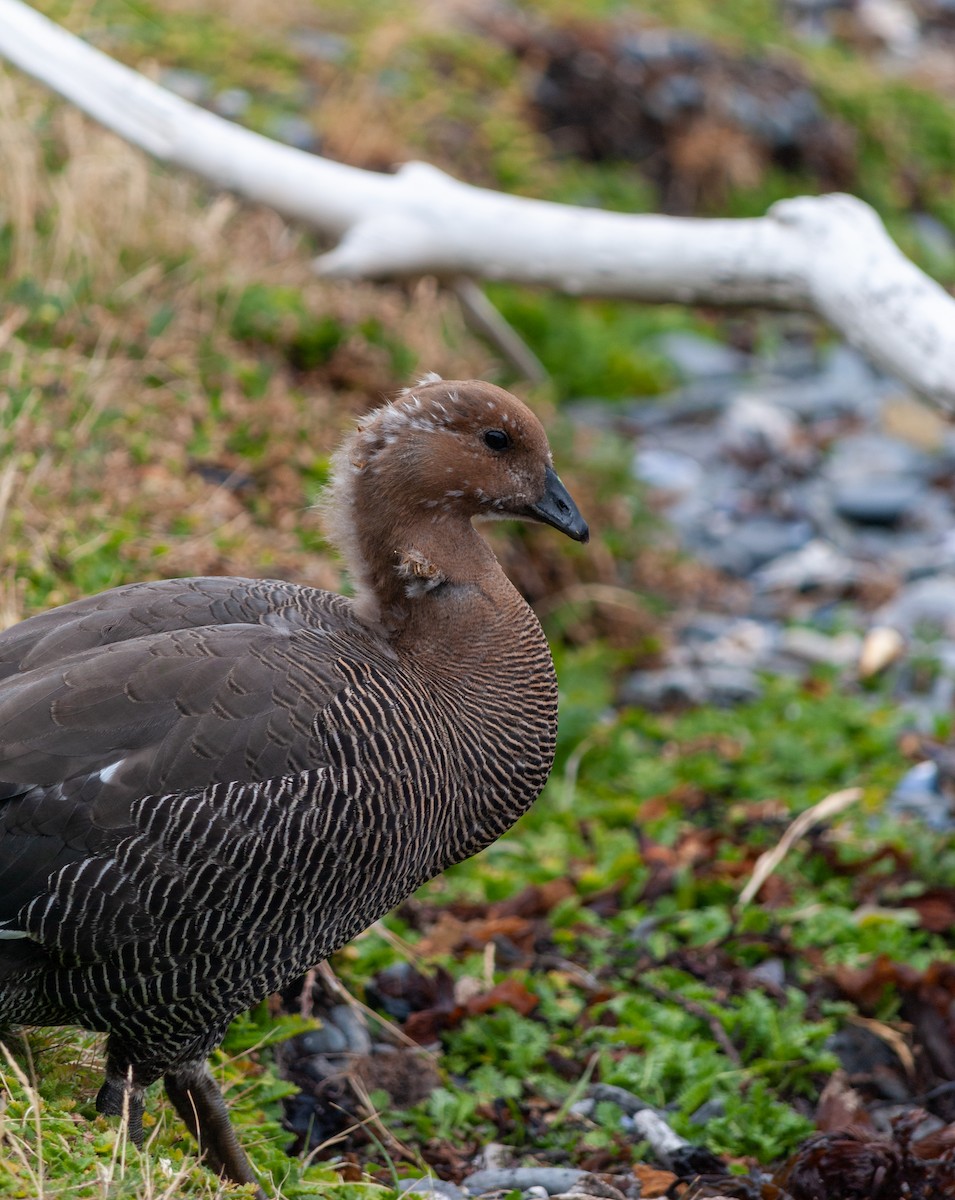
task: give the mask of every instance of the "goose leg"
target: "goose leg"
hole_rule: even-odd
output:
[[[133,1081],[131,1075],[114,1073],[108,1070],[105,1080],[96,1097],[95,1105],[98,1112],[108,1116],[128,1116],[128,1137],[138,1149],[142,1150],[144,1139],[143,1124],[144,1102],[144,1089]]]
[[[257,1185],[256,1200],[266,1200],[265,1194],[260,1187],[248,1158],[240,1145],[220,1090],[203,1059],[164,1075],[165,1089],[179,1115],[195,1138],[208,1165],[222,1177],[241,1184],[252,1183]]]

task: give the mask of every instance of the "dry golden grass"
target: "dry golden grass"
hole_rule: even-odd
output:
[[[489,356],[464,333],[455,302],[427,281],[407,289],[321,282],[308,269],[314,246],[269,211],[253,210],[164,169],[11,72],[0,75],[0,221],[11,233],[4,292],[23,298],[0,313],[0,619],[6,624],[37,603],[60,603],[83,591],[133,578],[201,573],[279,574],[322,586],[337,585],[338,567],[315,551],[318,525],[310,508],[321,463],[352,417],[408,381],[396,373],[391,345],[403,345],[420,368],[456,377],[490,373]],[[251,283],[294,289],[314,322],[332,318],[342,330],[342,340],[320,368],[297,372],[279,347],[236,342],[229,329],[237,302]]]

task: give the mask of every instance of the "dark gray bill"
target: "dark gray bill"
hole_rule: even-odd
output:
[[[545,477],[546,488],[541,500],[528,508],[527,515],[557,529],[578,542],[585,543],[589,540],[589,529],[573,500],[554,470],[548,466]]]

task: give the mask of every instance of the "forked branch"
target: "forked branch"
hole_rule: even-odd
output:
[[[513,196],[467,185],[425,163],[409,162],[392,176],[354,168],[279,144],[188,103],[84,43],[16,0],[0,0],[0,54],[157,159],[187,170],[339,240],[337,247],[315,260],[316,269],[327,277],[380,279],[425,274],[513,281],[578,294],[686,304],[743,305],[805,310],[817,314],[864,353],[937,404],[955,411],[955,300],[901,253],[870,206],[849,195],[795,198],[776,204],[761,219],[694,219],[612,213]]]

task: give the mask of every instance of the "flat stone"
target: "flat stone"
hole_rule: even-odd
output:
[[[703,469],[700,463],[686,453],[661,447],[648,446],[638,450],[634,457],[634,475],[649,487],[665,493],[681,495],[698,488],[703,476]]]
[[[310,1056],[315,1055],[340,1054],[348,1051],[348,1040],[343,1031],[330,1022],[324,1022],[320,1028],[307,1031],[299,1035],[297,1039],[298,1046],[302,1054]]]
[[[929,213],[919,212],[912,216],[910,222],[914,233],[922,247],[941,264],[949,265],[955,257],[955,239],[947,226]]]
[[[918,764],[905,773],[887,800],[885,809],[890,815],[917,818],[929,828],[938,832],[949,832],[955,828],[955,815],[952,810],[951,800],[941,791],[939,769],[934,762],[926,761]]]
[[[402,1179],[397,1181],[396,1186],[397,1193],[404,1196],[415,1195],[424,1197],[428,1200],[464,1200],[467,1194],[464,1190],[453,1183],[438,1179],[432,1176],[420,1178]]]
[[[678,635],[681,647],[686,650],[696,663],[709,665],[753,667],[763,662],[772,651],[778,636],[774,628],[767,623],[745,618],[734,619],[706,613],[697,615],[678,629]]]
[[[855,581],[857,573],[852,562],[829,542],[819,537],[807,543],[800,549],[792,553],[783,555],[760,568],[753,580],[762,591],[789,590],[797,592],[823,588],[845,588]]]
[[[588,1097],[597,1102],[607,1102],[615,1104],[626,1114],[631,1116],[645,1109],[654,1107],[631,1091],[615,1085],[598,1083],[590,1086],[588,1090]]]
[[[159,84],[186,101],[198,105],[205,104],[213,95],[213,86],[209,77],[199,72],[183,68],[165,68],[159,72]]]
[[[811,664],[830,665],[843,668],[858,662],[863,642],[859,635],[848,631],[832,636],[801,626],[793,626],[782,631],[778,647],[779,651]]]
[[[336,64],[344,61],[349,55],[351,47],[347,39],[337,34],[306,28],[292,30],[288,38],[288,44],[293,51],[318,61]]]
[[[668,358],[681,376],[686,379],[693,379],[736,375],[746,370],[750,363],[749,356],[723,343],[690,332],[674,331],[661,335],[655,342],[657,349]],[[681,80],[682,76],[670,77],[671,84],[674,77]]]
[[[251,95],[245,88],[229,88],[215,95],[212,106],[216,113],[227,119],[235,121],[239,120],[248,112],[252,99]]]
[[[892,600],[878,611],[876,618],[877,624],[891,626],[906,637],[918,633],[927,637],[932,635],[955,638],[955,579],[951,576],[937,576],[919,579],[907,584]]]
[[[704,556],[711,564],[739,577],[744,577],[780,556],[799,550],[812,539],[814,531],[810,523],[803,520],[782,520],[771,517],[758,516],[736,524],[730,533],[716,545],[708,548]]]
[[[504,1189],[526,1189],[538,1186],[546,1189],[548,1195],[557,1195],[570,1190],[586,1176],[586,1172],[578,1169],[545,1167],[488,1168],[469,1175],[463,1182],[466,1192],[473,1196]]]
[[[717,434],[720,452],[744,463],[754,464],[772,461],[780,463],[796,457],[801,448],[801,439],[798,424],[789,412],[753,394],[744,394],[736,398],[723,414]]]
[[[753,671],[745,667],[729,665],[709,665],[700,669],[707,702],[723,707],[728,707],[757,699],[763,693],[763,685]]]
[[[311,123],[302,117],[292,114],[279,114],[270,118],[265,124],[265,132],[267,136],[298,149],[313,153],[320,151],[320,138]]]
[[[749,976],[753,979],[775,988],[782,988],[785,983],[785,964],[780,958],[769,958],[750,969]],[[696,1113],[693,1118],[696,1120]]]
[[[624,704],[656,711],[679,707],[697,706],[705,702],[706,692],[700,673],[687,668],[670,667],[653,670],[635,672],[628,677],[620,689],[619,700]]]
[[[932,472],[932,457],[916,446],[898,438],[874,431],[863,431],[840,438],[826,462],[824,474],[835,483],[882,477],[914,477],[929,478]]]
[[[920,479],[904,476],[872,476],[865,478],[845,481],[834,486],[832,496],[833,507],[843,517],[859,524],[882,526],[894,526],[911,514],[926,493],[926,486]]]
[[[363,1055],[370,1053],[372,1042],[368,1028],[360,1014],[351,1005],[343,1004],[334,1006],[328,1010],[329,1020],[341,1033],[345,1040],[347,1050],[353,1054]]]

